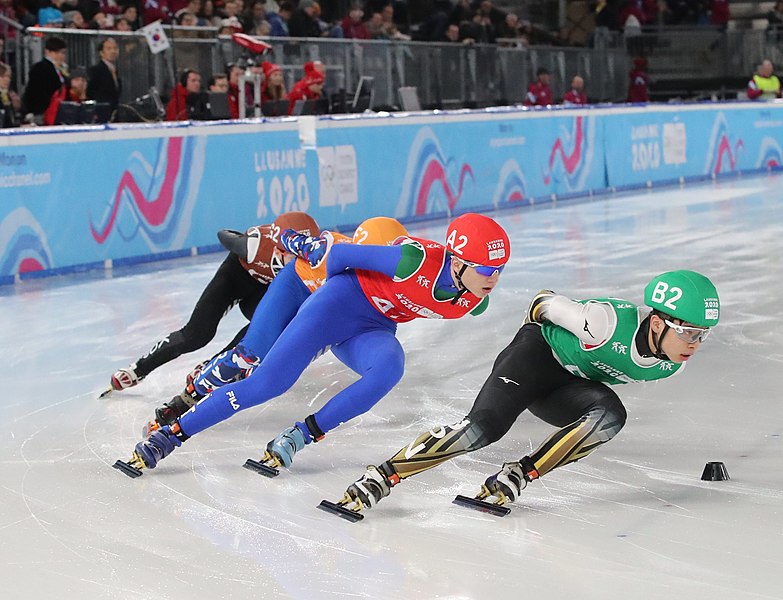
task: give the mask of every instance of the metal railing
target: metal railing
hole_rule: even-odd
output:
[[[560,100],[575,73],[584,76],[588,97],[595,102],[625,101],[631,55],[646,55],[653,80],[734,77],[750,76],[763,58],[783,58],[775,37],[764,31],[748,30],[722,32],[709,28],[665,28],[645,30],[638,36],[627,36],[597,29],[589,47],[474,45],[403,41],[365,41],[319,38],[265,38],[274,47],[270,59],[282,68],[288,89],[302,76],[305,61],[320,60],[325,64],[327,73],[325,90],[331,94],[352,93],[362,76],[374,77],[374,108],[392,109],[399,105],[398,88],[415,86],[423,108],[457,108],[522,103],[528,84],[534,80],[537,68],[545,67],[552,72],[553,98]],[[67,29],[29,28],[17,36],[22,52],[16,52],[18,81],[23,87],[30,65],[41,59],[44,40],[53,34],[64,38],[68,46],[68,63],[72,66],[90,66],[98,61],[97,42],[110,34],[120,45],[118,69],[123,81],[121,102],[127,103],[145,94],[153,85],[167,97],[176,80],[176,73],[186,68],[198,70],[205,81],[211,74],[225,71],[226,64],[240,60],[248,52],[212,28],[167,27],[172,48],[155,56],[150,53],[142,34],[131,32],[103,32]]]
[[[563,97],[572,76],[578,73],[586,78],[588,95],[596,101],[615,101],[625,97],[628,63],[624,50],[610,48],[510,47],[398,41],[366,41],[313,38],[266,38],[273,47],[272,59],[283,71],[288,89],[302,76],[305,61],[320,60],[326,65],[326,91],[335,95],[341,91],[352,93],[362,76],[374,77],[374,107],[390,109],[399,105],[398,88],[406,86],[416,86],[423,108],[486,106],[521,102],[539,67],[546,67],[554,74],[552,85],[555,99]],[[176,73],[186,68],[198,70],[205,81],[212,73],[225,72],[225,65],[249,55],[228,36],[217,36],[214,28],[169,28],[171,48],[157,55],[151,55],[141,34],[130,32],[107,32],[46,28],[29,28],[24,39],[26,66],[20,80],[23,86],[30,65],[41,59],[46,38],[55,35],[66,39],[69,66],[90,66],[98,61],[97,43],[109,35],[117,41],[120,48],[118,71],[123,81],[121,102],[127,103],[144,94],[153,85],[166,96],[173,87]]]

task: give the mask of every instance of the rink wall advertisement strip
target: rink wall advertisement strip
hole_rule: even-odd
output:
[[[739,103],[648,107],[639,106],[557,110],[501,109],[475,111],[218,122],[2,130],[0,134],[0,284],[24,278],[135,263],[214,250],[218,228],[243,229],[254,224],[272,221],[281,211],[308,210],[324,228],[346,229],[373,215],[390,215],[404,222],[473,210],[491,210],[656,184],[778,168],[783,160],[783,105]]]

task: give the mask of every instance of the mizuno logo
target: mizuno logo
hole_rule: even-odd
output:
[[[585,320],[584,326],[583,330],[589,334],[590,336],[594,338],[595,337],[589,330],[589,325],[587,320]]]
[[[234,410],[239,410],[240,406],[237,400],[233,391],[228,391],[227,394],[229,401],[231,405]]]
[[[500,376],[502,377],[497,377],[505,383],[508,384],[508,383],[512,383],[515,385],[519,386],[519,383],[508,378],[504,377]]]

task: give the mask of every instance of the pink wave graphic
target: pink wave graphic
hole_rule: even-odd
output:
[[[473,172],[469,165],[463,165],[460,172],[458,191],[455,196],[446,178],[446,174],[443,166],[439,161],[431,160],[428,164],[423,174],[423,181],[417,196],[415,214],[419,215],[427,213],[427,200],[431,189],[434,184],[439,182],[443,188],[447,196],[448,204],[450,210],[454,209],[462,194],[463,190],[465,177],[469,175],[473,178]]]
[[[734,170],[736,166],[738,153],[740,148],[744,148],[744,144],[741,139],[736,142],[733,154],[732,152],[732,148],[727,136],[724,133],[721,137],[717,152],[717,158],[714,170],[715,173],[720,173],[722,169],[724,155],[728,155],[729,166],[729,170]]]
[[[567,154],[563,144],[562,139],[558,137],[551,151],[548,163],[549,173],[544,177],[544,181],[547,185],[551,182],[551,177],[556,160],[556,155],[559,153],[563,165],[568,175],[572,175],[581,162],[582,156],[582,149],[584,141],[583,121],[583,117],[575,117],[575,128],[576,126],[574,148],[571,154]]]
[[[127,190],[130,194],[133,202],[139,211],[143,219],[151,226],[157,226],[164,222],[173,204],[175,184],[179,172],[182,153],[183,138],[170,138],[167,145],[166,156],[166,166],[163,181],[157,198],[153,200],[148,200],[136,181],[132,173],[127,170],[124,171],[115,193],[111,213],[105,228],[98,232],[90,222],[91,233],[96,242],[101,244],[106,240],[114,226],[121,204],[123,193]]]

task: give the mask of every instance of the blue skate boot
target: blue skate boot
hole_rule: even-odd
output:
[[[314,419],[310,416],[305,423],[298,422],[292,427],[286,429],[268,443],[264,454],[259,462],[249,458],[243,466],[260,474],[272,477],[279,475],[279,467],[288,467],[292,464],[294,455],[306,445],[323,438],[325,434],[316,427]],[[316,434],[311,433],[315,427]]]
[[[180,430],[178,422],[171,426],[166,425],[151,433],[149,437],[137,444],[131,458],[128,462],[116,461],[114,467],[122,471],[127,475],[134,478],[142,475],[142,470],[146,468],[152,469],[156,467],[158,462],[167,456],[189,438]]]

